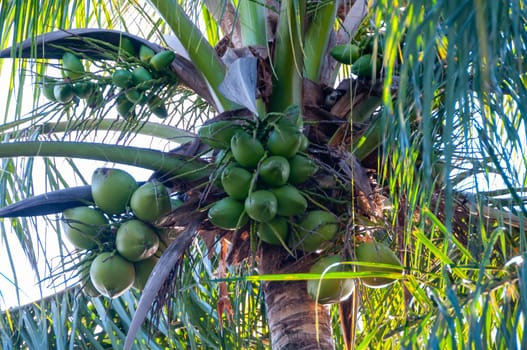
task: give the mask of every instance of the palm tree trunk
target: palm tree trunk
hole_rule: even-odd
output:
[[[329,312],[329,308],[314,302],[307,293],[306,281],[298,281],[274,282],[269,281],[264,284],[265,305],[267,319],[271,337],[272,350],[288,350],[299,349],[308,350],[312,349],[323,350],[331,350],[335,349],[332,333],[332,323]],[[312,262],[309,257],[294,260],[280,247],[263,244],[260,250],[259,263],[258,267],[261,274],[292,273],[307,272]]]
[[[334,344],[332,334],[331,320],[328,308],[320,304],[314,302],[307,294],[305,281],[300,281],[296,282],[267,282],[264,287],[267,317],[270,330],[272,350],[314,349],[321,350],[334,349]]]

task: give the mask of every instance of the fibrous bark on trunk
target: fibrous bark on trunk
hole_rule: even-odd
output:
[[[272,350],[314,349],[321,350],[334,350],[334,343],[332,332],[332,322],[330,317],[329,308],[313,301],[307,292],[306,281],[298,281],[272,282],[268,281],[264,285],[265,305],[267,318],[271,339]],[[291,258],[284,250],[277,246],[263,245],[260,251],[258,271],[263,274],[294,273],[307,272],[312,263],[312,257],[306,256],[297,260]]]
[[[334,344],[332,334],[331,320],[328,308],[320,304],[314,302],[306,292],[306,281],[297,281],[293,282],[270,282],[266,283],[264,288],[267,317],[270,330],[272,350],[314,349],[321,350],[334,349]]]

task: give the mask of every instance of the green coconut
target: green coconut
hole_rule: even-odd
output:
[[[87,206],[81,206],[67,209],[63,212],[62,225],[65,235],[70,242],[78,249],[91,249],[96,247],[100,242],[100,237],[102,233],[108,226],[108,221],[101,211]]]
[[[318,169],[318,167],[314,161],[308,157],[303,155],[297,154],[289,159],[290,171],[289,179],[289,183],[296,185],[303,183],[316,173]]]
[[[220,228],[229,230],[233,229],[237,229],[244,226],[248,222],[248,218],[244,211],[244,205],[240,202],[231,197],[225,197],[212,205],[208,212],[208,217],[211,223]]]
[[[132,86],[134,82],[134,78],[133,73],[126,69],[118,69],[113,72],[112,77],[112,83],[117,87],[125,89]]]
[[[257,230],[257,234],[261,241],[274,245],[282,245],[287,242],[287,238],[289,231],[289,223],[286,217],[276,216],[271,220],[267,222],[262,222],[258,223]]]
[[[171,64],[174,60],[176,56],[174,52],[173,51],[165,50],[167,51],[162,51],[156,54],[152,57],[151,58],[149,62],[156,71],[161,71],[167,69]]]
[[[394,265],[394,268],[373,266],[357,266],[357,270],[361,272],[384,273],[394,273],[400,275],[402,271],[400,268],[402,265],[399,259],[391,249],[383,243],[373,241],[360,244],[359,246],[355,248],[355,254],[357,261],[375,264],[381,264]],[[380,288],[388,286],[396,281],[396,279],[385,277],[377,277],[373,276],[371,277],[362,277],[361,279],[365,286],[376,288]]]
[[[147,259],[155,254],[159,245],[159,239],[153,228],[139,220],[130,220],[121,224],[118,229],[115,239],[116,248],[120,255],[130,261],[135,262]]]
[[[114,254],[109,252],[103,252],[96,257],[93,261],[90,268],[90,277],[93,284],[98,291],[103,295],[111,298],[115,298],[123,294],[133,285],[135,278],[135,271],[133,263],[127,260],[118,254]]]
[[[232,136],[230,144],[231,149],[233,156],[238,163],[244,167],[249,168],[255,168],[258,163],[263,156],[265,152],[264,148],[260,141],[245,132],[241,131],[243,132],[238,132]]]
[[[277,214],[284,216],[290,216],[303,214],[306,211],[308,204],[306,200],[302,195],[298,189],[293,186],[289,185],[279,187],[270,189],[271,192],[276,196],[277,200]]]
[[[275,195],[270,191],[264,190],[259,190],[249,194],[245,201],[245,209],[250,218],[256,221],[261,222],[268,222],[274,218],[277,213],[277,199]]]
[[[332,213],[322,210],[315,210],[307,213],[298,224],[296,234],[293,238],[293,246],[307,252],[316,251],[324,243],[332,239],[338,231],[338,218]]]
[[[69,52],[65,52],[62,58],[62,69],[64,76],[65,76],[73,80],[81,78],[85,75],[85,69],[83,64],[81,60],[77,56]]]
[[[311,280],[307,280],[307,291],[311,298],[321,304],[331,304],[340,302],[347,299],[353,293],[355,285],[353,279],[334,279],[324,278],[322,274],[321,279]],[[333,255],[329,256],[323,257],[312,266],[309,272],[311,273],[324,274],[331,272],[342,272],[350,269],[343,265],[336,265],[342,262],[342,258],[337,255]]]
[[[153,270],[159,259],[155,256],[150,257],[150,258],[140,261],[134,263],[135,273],[135,277],[133,287],[139,290],[143,290]]]
[[[124,213],[129,205],[131,197],[134,192],[138,187],[138,185],[134,178],[127,172],[121,169],[107,168],[98,168],[93,172],[91,181],[91,190],[93,199],[96,205],[105,212],[111,215],[115,215]]]
[[[298,152],[302,143],[302,133],[296,127],[292,127],[284,126],[279,125],[279,126],[274,128],[269,135],[266,145],[266,147],[272,155],[282,156],[286,158],[292,157],[294,155]]]
[[[221,175],[221,183],[223,188],[228,195],[238,200],[245,200],[248,195],[253,175],[248,171],[246,169],[234,166],[227,166],[223,171]]]
[[[168,189],[160,182],[156,180],[152,180],[145,183],[135,190],[132,195],[130,201],[130,207],[135,216],[144,221],[153,223],[166,214],[171,211],[171,201]]]
[[[201,141],[206,144],[214,148],[221,149],[229,149],[233,135],[240,131],[244,131],[243,130],[240,125],[235,124],[229,121],[215,121],[204,124],[198,131],[198,135]]]
[[[259,168],[258,174],[261,180],[266,184],[273,187],[281,186],[285,184],[289,178],[290,172],[290,167],[289,163],[287,159],[281,156],[270,156],[263,160]]]

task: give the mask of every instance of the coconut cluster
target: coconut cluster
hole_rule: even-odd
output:
[[[350,43],[335,46],[331,49],[330,54],[336,61],[347,65],[351,65],[351,72],[361,78],[372,78],[372,74],[376,72],[378,73],[381,66],[381,60],[373,54],[373,40],[369,40],[364,43],[363,47]]]
[[[119,55],[115,66],[104,70],[102,74],[96,74],[87,71],[81,59],[72,52],[65,52],[62,58],[62,79],[45,76],[41,82],[42,93],[49,100],[66,105],[73,101],[81,99],[86,101],[87,106],[91,108],[100,108],[106,100],[116,97],[115,107],[121,117],[128,119],[136,117],[136,109],[142,110],[145,106],[151,113],[160,118],[165,118],[169,115],[162,98],[158,95],[165,85],[177,85],[177,77],[169,68],[175,57],[175,53],[167,50],[156,53],[146,45],[141,45],[138,53],[129,38],[123,38],[118,51]]]
[[[71,208],[63,212],[62,222],[63,232],[74,247],[81,251],[83,256],[79,265],[79,275],[84,292],[91,296],[102,295],[113,298],[118,297],[131,287],[143,289],[150,274],[158,259],[163,242],[160,238],[158,229],[152,224],[179,204],[171,199],[168,189],[156,179],[140,185],[130,174],[120,169],[100,168],[95,170],[92,176],[91,188],[94,205]]]
[[[232,230],[241,228],[251,222],[255,224],[257,235],[262,242],[274,245],[280,245],[292,250],[313,251],[320,249],[321,245],[334,237],[338,230],[338,218],[332,213],[326,210],[310,208],[307,198],[299,187],[318,171],[317,163],[305,152],[309,143],[301,128],[290,118],[285,116],[263,123],[257,127],[248,123],[240,124],[229,121],[214,121],[201,127],[198,133],[202,141],[217,150],[216,167],[211,179],[214,184],[225,192],[225,197],[212,204],[208,211],[209,222],[222,229]]]
[[[339,221],[336,215],[321,208],[315,203],[311,203],[300,187],[318,171],[318,166],[306,151],[309,143],[302,130],[294,121],[285,115],[270,121],[265,119],[256,124],[234,120],[222,120],[210,122],[201,127],[198,133],[202,142],[212,147],[216,153],[215,170],[211,176],[211,183],[225,192],[225,196],[212,204],[208,210],[208,220],[217,227],[226,230],[237,230],[249,224],[254,227],[261,242],[282,246],[291,251],[315,252],[324,249],[326,242],[331,241],[339,230]],[[328,304],[339,302],[349,297],[354,291],[355,281],[349,278],[329,279],[323,277],[326,273],[351,271],[353,265],[345,263],[340,255],[327,255],[319,258],[311,268],[310,273],[321,274],[321,278],[307,281],[308,294],[319,303]],[[387,245],[377,242],[367,242],[356,247],[356,258],[360,263],[355,270],[361,272],[391,274],[400,273],[400,261]],[[377,288],[390,285],[395,279],[388,277],[365,277],[361,279],[365,286]],[[394,268],[374,266],[377,264],[394,265]]]

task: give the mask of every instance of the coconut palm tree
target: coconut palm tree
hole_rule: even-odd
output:
[[[1,4],[2,58],[15,57],[2,132],[1,218],[3,238],[15,237],[37,272],[37,256],[43,255],[48,266],[43,279],[67,289],[34,305],[4,311],[0,323],[2,347],[159,348],[244,348],[303,349],[425,347],[524,347],[525,243],[525,127],[525,31],[527,12],[523,1],[320,1],[150,1],[147,5],[128,0],[98,3],[78,1],[73,4],[11,0]],[[172,208],[146,226],[156,231],[157,262],[147,282],[108,292],[94,276],[94,263],[101,254],[124,255],[118,244],[120,228],[141,216],[138,209],[112,213],[102,207],[80,159],[131,165],[153,171],[147,182],[160,181],[172,194]],[[95,246],[71,248],[63,238],[77,222],[61,226],[56,215],[73,208],[96,204],[108,224]],[[60,262],[54,265],[43,236],[56,231]],[[17,261],[8,248],[7,260],[14,270]],[[32,96],[27,97],[27,85],[34,85]],[[91,278],[85,279],[88,259]],[[103,292],[115,299],[95,295]]]

